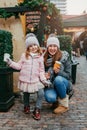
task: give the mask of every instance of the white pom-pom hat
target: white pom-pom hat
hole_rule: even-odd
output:
[[[30,45],[37,44],[35,45],[39,46],[39,42],[35,35],[36,34],[30,33],[26,35],[26,40],[25,41],[26,47],[27,49]]]
[[[55,34],[50,34],[47,40],[47,48],[51,45],[55,45],[59,48],[60,48],[60,44],[59,40],[56,36]]]

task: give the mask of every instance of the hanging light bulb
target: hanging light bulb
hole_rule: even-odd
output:
[[[30,29],[32,33],[33,31],[34,33],[34,27],[33,27]]]
[[[48,17],[46,18],[50,20],[51,18],[51,16],[50,15],[45,16]]]

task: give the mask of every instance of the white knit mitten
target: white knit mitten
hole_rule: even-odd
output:
[[[12,60],[10,58],[10,54],[6,53],[4,55],[4,62],[6,62],[9,66],[11,64]]]
[[[9,65],[13,62],[12,61],[10,58],[8,58],[6,63]]]
[[[7,59],[10,58],[10,54],[6,53],[4,53],[4,62],[7,62]]]

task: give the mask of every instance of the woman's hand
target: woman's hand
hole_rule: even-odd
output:
[[[53,69],[56,75],[60,70],[60,67],[58,68]]]

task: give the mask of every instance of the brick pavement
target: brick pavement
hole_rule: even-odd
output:
[[[50,108],[50,104],[49,104],[44,101],[43,104],[42,112],[41,113],[42,117],[40,121],[37,121],[32,118],[32,114],[33,106],[35,99],[32,95],[31,98],[31,113],[30,115],[26,115],[22,112],[23,108],[23,104],[20,100],[20,98],[15,98],[15,103],[10,109],[8,112],[0,112],[0,130],[36,130],[87,130],[87,66],[87,61],[86,61],[84,56],[81,56],[78,60],[80,63],[77,68],[77,74],[76,83],[77,84],[73,85],[75,93],[74,92],[74,96],[70,100],[70,110],[64,114],[58,115],[53,114],[51,109]]]

